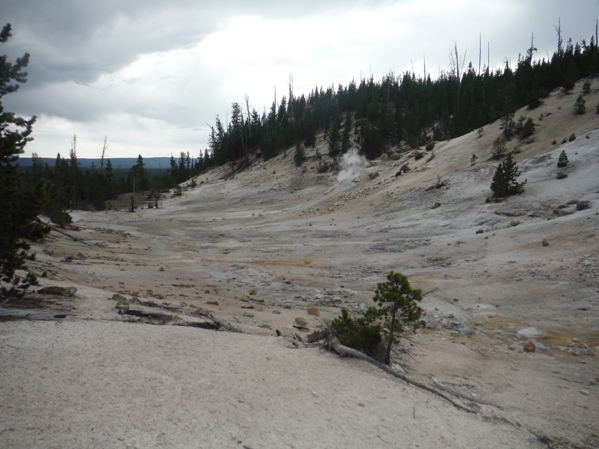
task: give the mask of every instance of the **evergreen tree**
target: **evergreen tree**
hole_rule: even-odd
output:
[[[0,293],[1,297],[22,296],[29,286],[36,284],[36,277],[29,271],[24,278],[16,274],[17,270],[25,268],[25,259],[31,256],[26,253],[30,246],[28,242],[42,239],[51,229],[39,221],[37,217],[43,210],[48,200],[51,185],[43,180],[38,180],[35,185],[27,188],[23,188],[15,163],[24,150],[26,143],[32,140],[31,133],[35,117],[27,120],[4,110],[1,100],[5,95],[16,91],[22,83],[26,82],[27,73],[23,70],[29,63],[29,54],[26,53],[22,58],[18,58],[14,64],[7,61],[7,56],[0,56],[0,277]],[[0,43],[6,42],[11,35],[11,25],[7,24],[0,33]]]
[[[522,193],[526,180],[523,182],[517,182],[517,178],[521,175],[521,173],[510,152],[507,157],[497,168],[491,184],[491,189],[493,192],[493,198],[497,200],[508,196]]]
[[[422,294],[421,290],[411,288],[409,281],[405,275],[391,271],[387,276],[387,281],[378,284],[373,300],[377,304],[378,308],[370,308],[365,315],[376,317],[383,322],[383,334],[386,345],[385,357],[384,361],[388,366],[391,362],[391,355],[392,345],[400,342],[399,336],[404,330],[404,325],[412,323],[418,323],[421,317],[422,309],[416,304],[422,300]]]

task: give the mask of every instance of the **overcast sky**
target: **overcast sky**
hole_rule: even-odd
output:
[[[44,157],[68,156],[73,135],[77,135],[78,157],[99,157],[105,135],[108,139],[108,157],[169,156],[188,151],[195,156],[206,147],[210,128],[218,114],[224,122],[232,102],[244,103],[245,94],[260,114],[271,105],[276,87],[278,100],[287,93],[291,74],[296,95],[307,94],[316,86],[336,86],[372,76],[377,80],[392,71],[397,75],[412,69],[419,75],[423,73],[423,61],[432,77],[449,69],[449,50],[455,41],[461,53],[478,68],[480,35],[483,65],[489,60],[492,68],[501,66],[507,57],[515,67],[518,55],[529,47],[532,32],[539,59],[555,52],[557,41],[555,28],[560,18],[563,40],[589,41],[599,17],[599,3],[595,0],[379,0],[297,0],[293,1],[257,0],[105,0],[97,3],[84,0],[1,0],[2,21],[13,25],[13,37],[0,48],[12,60],[26,52],[30,52],[29,81],[16,93],[3,98],[5,109],[38,118],[33,135],[35,140],[26,147],[26,157],[35,152]]]

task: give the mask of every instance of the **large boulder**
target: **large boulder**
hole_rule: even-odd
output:
[[[37,291],[37,293],[45,295],[63,296],[68,297],[73,297],[78,289],[74,287],[72,287],[47,286],[42,288]]]

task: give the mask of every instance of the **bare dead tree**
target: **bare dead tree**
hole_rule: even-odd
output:
[[[291,73],[289,76],[288,84],[289,92],[289,96],[287,110],[289,117],[292,118],[293,116],[293,97],[294,99],[293,92],[293,76]]]
[[[104,168],[104,163],[107,147],[107,136],[104,137],[104,142],[102,150],[101,159],[100,169],[101,171],[102,172]]]
[[[465,62],[467,52],[464,52],[463,57],[460,59],[457,43],[454,41],[453,47],[450,51],[450,66],[452,73],[456,78],[458,84],[457,105],[459,110],[460,97],[461,85],[461,76]]]
[[[481,71],[481,66],[482,48],[482,36],[480,32],[479,35],[479,66],[478,73],[480,77]]]
[[[563,54],[563,43],[561,33],[561,19],[562,18],[558,19],[558,26],[554,25],[558,38],[557,50],[558,56],[562,56]]]
[[[534,33],[532,33],[531,36],[531,43],[530,47],[527,51],[527,58],[530,64],[532,65],[532,61],[534,53],[538,50],[536,49],[538,48],[534,47]]]

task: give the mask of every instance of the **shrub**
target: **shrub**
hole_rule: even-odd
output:
[[[597,114],[599,114],[599,103],[598,103],[595,108]]]
[[[513,158],[512,154],[509,153],[505,161],[499,164],[497,168],[490,187],[493,192],[493,198],[496,200],[509,196],[522,193],[525,185],[527,181],[521,182],[517,182],[517,178],[522,174]]]
[[[426,151],[431,151],[433,150],[435,146],[435,142],[434,141],[430,141],[432,142],[427,143],[426,148],[425,146]]]
[[[558,160],[557,167],[560,168],[566,167],[568,165],[569,161],[566,153],[564,149],[560,154]]]
[[[556,145],[557,143],[558,142],[554,139],[552,142],[552,145]]]
[[[570,142],[574,141],[576,138],[575,134],[573,133],[569,136],[568,141]]]
[[[559,181],[559,179],[563,179],[567,177],[568,177],[568,175],[561,171],[558,171],[557,176],[556,176]]]
[[[441,203],[440,202],[436,202],[433,206],[432,209],[435,209],[440,207],[441,205]]]
[[[482,127],[477,130],[477,134],[478,138],[481,138],[484,134],[484,128]]]
[[[498,159],[503,156],[506,152],[506,147],[504,138],[500,136],[494,142],[492,148],[492,156],[494,159]]]
[[[423,158],[424,157],[424,153],[420,151],[419,151],[414,154],[415,160],[419,160]]]
[[[473,154],[470,159],[470,161],[471,165],[475,165],[477,158],[476,154]]]
[[[585,107],[586,102],[583,98],[581,94],[579,96],[574,104],[574,110],[575,114],[580,115],[584,114],[586,111],[586,105]]]
[[[535,125],[532,118],[526,118],[522,115],[518,120],[514,127],[516,132],[521,140],[535,133]]]
[[[582,92],[585,96],[586,95],[590,94],[590,84],[588,80],[583,84],[582,91]]]
[[[484,230],[482,229],[480,229],[476,231],[476,234],[480,234],[484,233]]]
[[[294,157],[294,162],[297,167],[300,167],[306,159],[304,146],[298,141],[296,144],[295,148]]]
[[[349,316],[347,309],[343,308],[341,312],[341,316],[335,319],[331,322],[331,326],[336,332],[340,342],[344,345],[361,351],[372,356],[376,354],[377,347],[381,343],[382,339],[381,333],[382,329],[381,325],[377,323],[373,323],[370,319],[364,317],[355,319]]]

